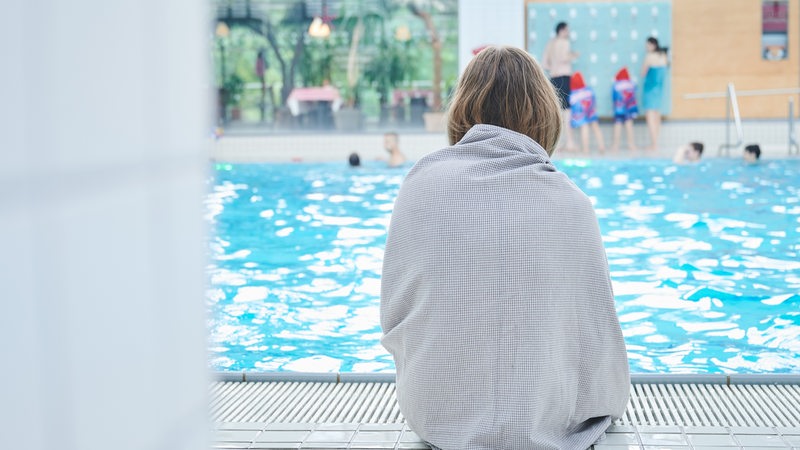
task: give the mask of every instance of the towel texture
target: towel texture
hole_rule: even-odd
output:
[[[554,168],[543,148],[527,136],[496,126],[480,124],[473,127],[459,143],[428,155],[414,166],[403,183],[393,211],[384,258],[381,303],[382,342],[396,362],[398,402],[411,428],[430,444],[443,449],[579,449],[589,447],[626,407],[630,384],[626,351],[615,308],[606,258],[591,201],[565,175]]]

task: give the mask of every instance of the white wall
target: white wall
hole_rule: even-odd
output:
[[[472,57],[472,50],[483,45],[508,45],[525,48],[525,5],[524,0],[459,0],[459,73],[463,72],[466,65]]]
[[[207,160],[206,137],[209,133],[206,82],[206,3],[192,0],[10,0],[3,3],[4,24],[0,29],[0,262],[0,400],[0,448],[83,450],[104,449],[199,449],[205,447],[207,377],[204,290],[204,226],[201,218]]]

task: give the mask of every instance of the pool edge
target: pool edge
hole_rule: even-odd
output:
[[[374,373],[359,373],[337,372],[324,373],[310,372],[262,372],[240,371],[235,372],[213,371],[212,376],[213,381],[234,382],[314,382],[345,383],[358,382],[391,383],[395,381],[396,374],[392,372]],[[735,373],[723,374],[667,374],[633,373],[630,380],[634,384],[690,384],[694,383],[705,384],[734,385],[777,384],[800,385],[800,373],[760,374]]]

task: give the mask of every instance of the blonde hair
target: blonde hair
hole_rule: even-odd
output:
[[[524,50],[506,46],[489,46],[481,51],[470,61],[460,79],[449,106],[447,129],[449,141],[452,146],[462,139],[468,130],[477,124],[491,124],[512,130],[529,136],[551,154],[558,141],[561,130],[561,105],[553,86],[537,62]]]

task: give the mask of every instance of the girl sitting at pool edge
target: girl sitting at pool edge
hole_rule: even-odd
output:
[[[416,163],[403,182],[393,210],[384,256],[381,299],[382,343],[393,356],[397,370],[397,399],[410,428],[436,449],[586,449],[595,442],[616,417],[623,415],[631,387],[626,350],[615,308],[606,256],[590,199],[551,164],[550,157],[561,133],[560,103],[551,84],[536,61],[522,49],[490,46],[478,53],[467,66],[454,93],[448,119],[449,146],[425,156]]]

